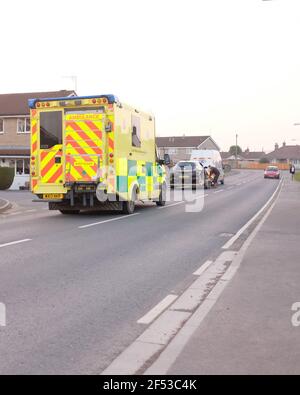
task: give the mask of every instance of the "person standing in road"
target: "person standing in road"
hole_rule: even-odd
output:
[[[295,167],[292,163],[290,166],[290,173],[293,181],[295,172]]]
[[[217,186],[219,175],[220,177],[220,172],[217,168],[213,166],[209,166],[208,168],[209,168],[210,177],[214,180],[213,181],[214,186]]]

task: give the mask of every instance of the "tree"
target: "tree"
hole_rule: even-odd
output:
[[[265,157],[262,157],[259,161],[259,163],[261,163],[265,164],[270,163],[270,162],[269,158]]]
[[[237,149],[237,155],[241,155],[242,154],[242,150],[240,146],[237,146],[237,147],[234,145],[230,147],[229,152],[231,155],[235,156],[236,154],[236,147]]]

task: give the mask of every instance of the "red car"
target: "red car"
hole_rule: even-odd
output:
[[[280,179],[280,171],[277,166],[268,166],[265,171],[264,174],[264,178]]]

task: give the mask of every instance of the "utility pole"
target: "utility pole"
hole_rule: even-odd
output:
[[[236,134],[236,141],[235,150],[235,154],[236,168],[238,168],[238,159],[237,161],[238,153],[238,134]]]

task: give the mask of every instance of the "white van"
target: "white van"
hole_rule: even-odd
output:
[[[220,171],[219,182],[224,185],[224,173],[222,161],[220,153],[218,150],[212,150],[206,149],[208,150],[192,150],[190,160],[194,160],[199,161],[204,168],[208,167],[210,165],[215,167]]]

